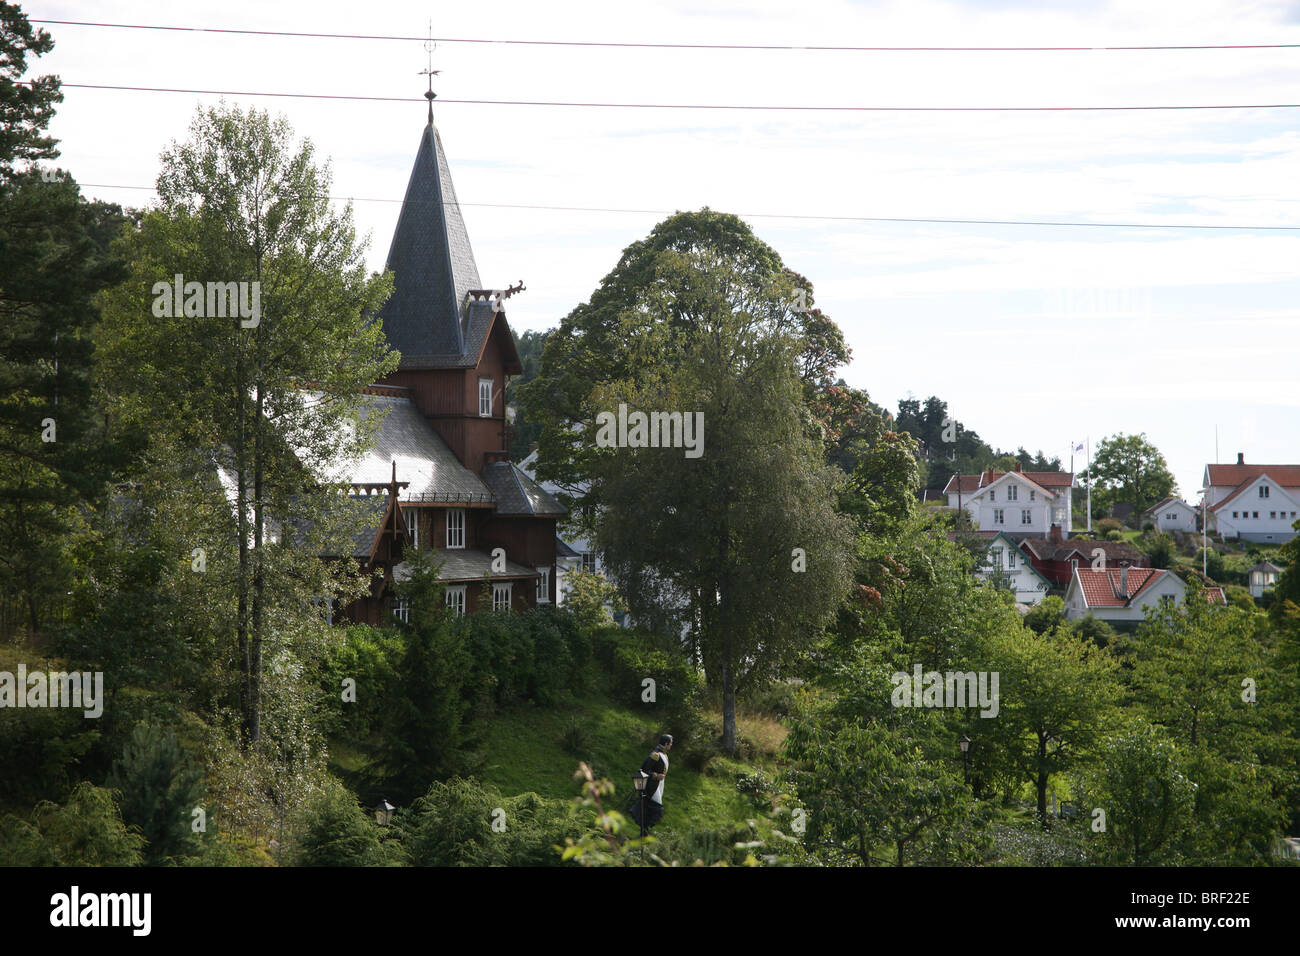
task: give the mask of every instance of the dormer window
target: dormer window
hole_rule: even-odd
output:
[[[480,417],[491,417],[492,413],[493,397],[493,379],[481,379],[479,381],[479,413]]]
[[[446,512],[446,549],[465,549],[465,509],[451,509]]]

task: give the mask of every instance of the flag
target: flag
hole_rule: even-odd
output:
[[[1085,447],[1084,443],[1080,442],[1082,443],[1078,443],[1073,447],[1072,452],[1083,452]]]

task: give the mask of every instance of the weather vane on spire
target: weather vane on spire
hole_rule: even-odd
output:
[[[428,91],[424,94],[428,102],[428,121],[431,125],[433,121],[432,104],[437,95],[432,90],[432,79],[434,75],[439,75],[441,71],[432,69],[432,58],[436,45],[432,40],[432,21],[430,20],[428,25],[429,37],[423,44],[428,57],[426,70],[420,71],[419,75],[428,75]]]

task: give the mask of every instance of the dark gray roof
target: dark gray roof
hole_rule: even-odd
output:
[[[493,308],[489,302],[477,302],[465,309],[467,292],[482,287],[437,128],[430,122],[424,129],[386,264],[394,274],[394,293],[379,312],[390,345],[402,354],[400,368],[475,365],[490,323]]]
[[[506,559],[504,572],[491,574],[492,557],[483,551],[471,549],[438,549],[431,554],[435,560],[443,562],[439,579],[445,581],[475,581],[489,577],[498,578],[538,577],[538,573],[535,569]],[[401,570],[402,564],[394,567],[394,574],[399,580],[405,576]]]
[[[389,483],[395,461],[398,482],[410,482],[399,494],[399,501],[492,501],[491,492],[475,474],[463,465],[410,399],[366,394],[361,411],[363,421],[386,409],[387,414],[373,436],[369,450],[357,461],[339,464],[336,479],[353,483]]]
[[[557,558],[576,558],[580,557],[580,553],[575,550],[560,538],[556,536],[556,554]]]
[[[510,515],[559,516],[567,515],[567,510],[552,496],[513,463],[506,461],[490,462],[483,469],[483,479],[495,495],[498,513]]]

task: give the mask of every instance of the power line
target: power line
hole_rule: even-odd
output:
[[[1177,224],[1122,222],[1043,221],[948,218],[894,217],[760,213],[735,213],[742,218],[919,224],[1116,228],[1267,231],[1300,231],[1300,225]],[[458,202],[459,206],[502,209],[659,215],[672,215],[681,210],[496,203]],[[401,204],[408,200],[373,197],[341,196],[326,197],[333,201],[393,203]],[[155,191],[157,187],[97,183],[79,183],[79,187]],[[411,200],[412,204],[429,201]]]
[[[440,99],[440,104],[600,108],[712,110],[832,112],[1045,112],[1281,109],[1300,108],[1300,103],[1107,106],[985,106],[951,107],[897,106],[841,106],[633,103],[566,101],[487,100],[483,99]],[[420,103],[424,98],[379,96],[143,87],[101,84],[61,83],[61,88],[252,97],[295,98],[350,101]]]
[[[195,27],[168,25],[130,24],[32,18],[31,23],[85,27],[286,37],[384,41],[397,41],[538,46],[704,50],[806,51],[815,52],[1027,52],[1160,51],[1278,49],[1300,48],[1300,44],[1220,44],[1069,46],[866,46],[770,44],[691,44],[683,43],[501,39],[453,37],[424,37],[393,35],[370,35]]]

